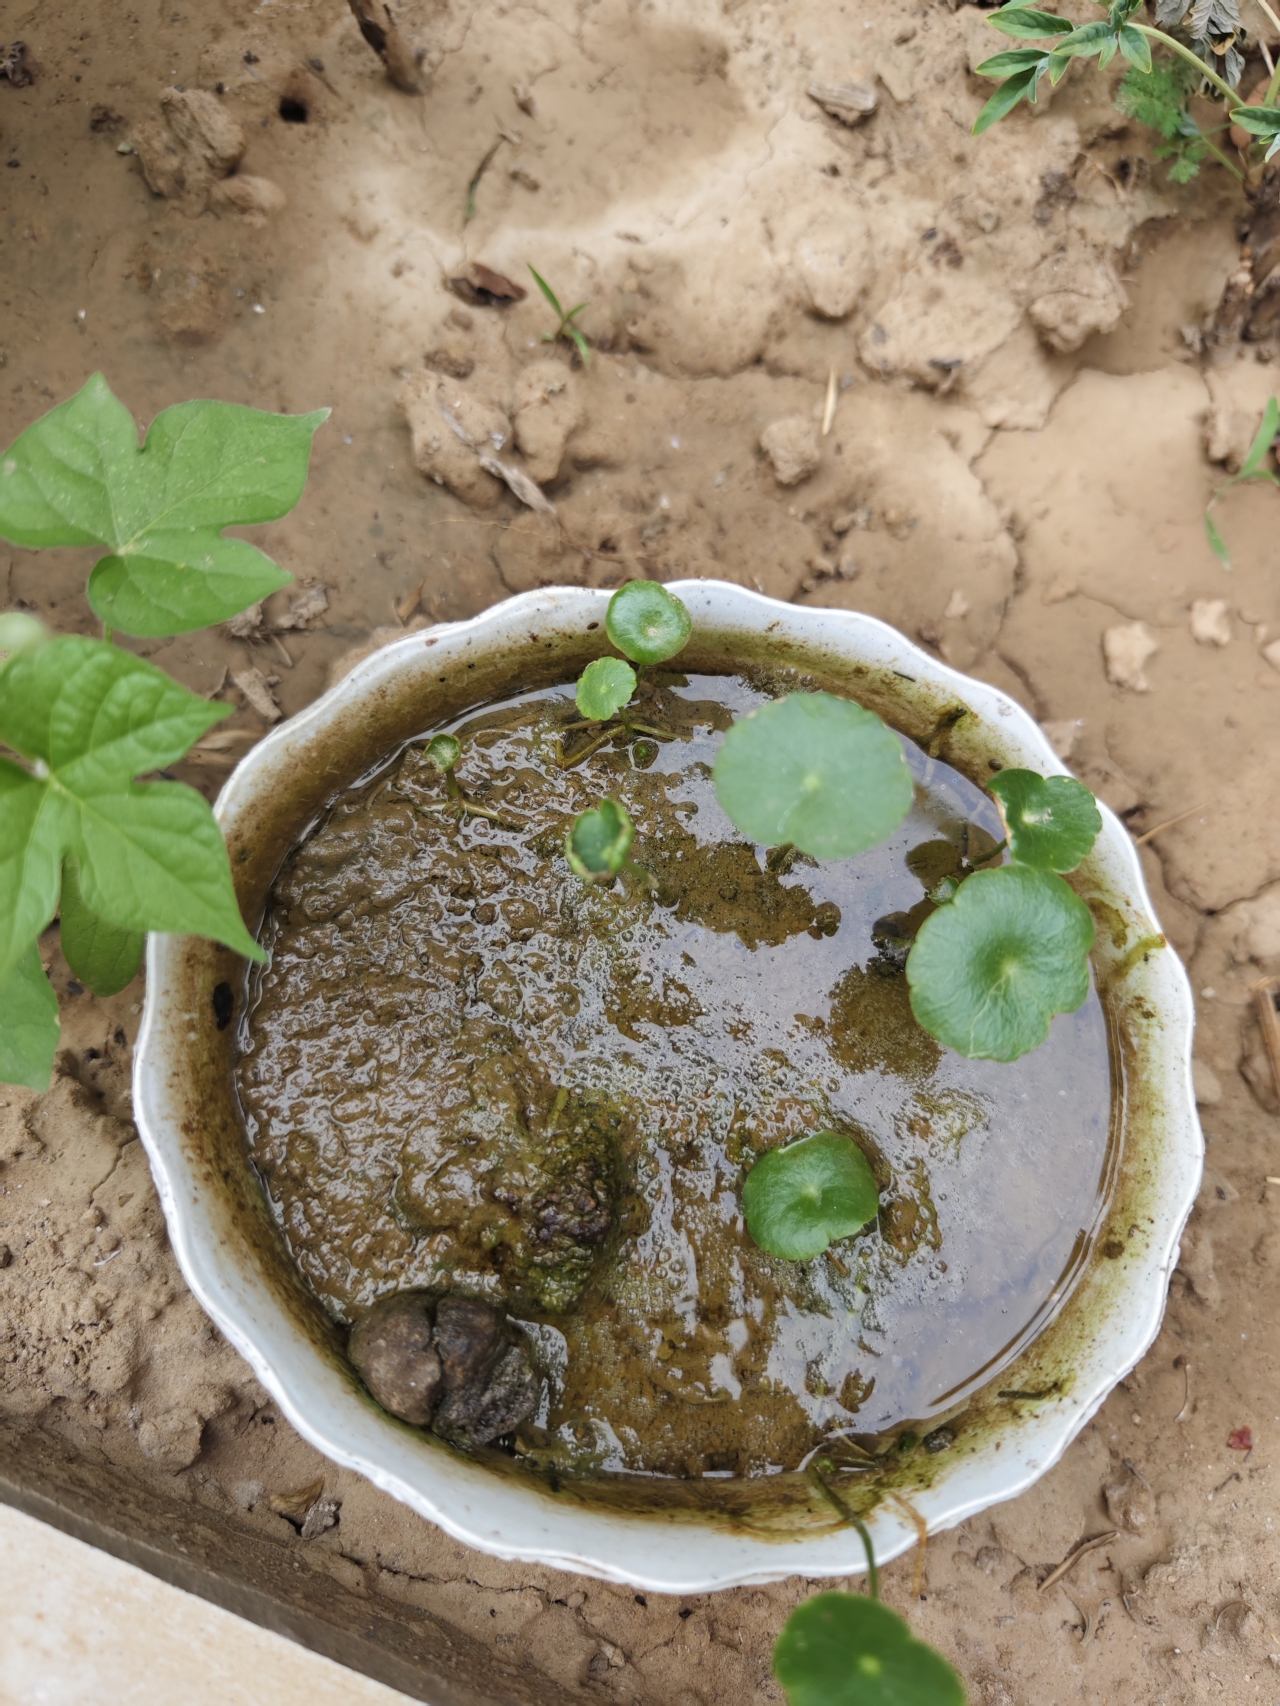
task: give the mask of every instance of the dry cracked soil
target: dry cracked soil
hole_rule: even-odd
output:
[[[191,395],[298,411],[331,404],[302,504],[256,537],[301,583],[235,627],[136,647],[237,714],[177,772],[211,797],[237,758],[278,716],[302,709],[361,647],[539,585],[718,575],[786,600],[869,611],[1022,702],[1136,836],[1164,930],[1190,967],[1199,1011],[1195,1066],[1209,1159],[1160,1336],[1055,1467],[1023,1496],[930,1541],[918,1603],[909,1558],[887,1570],[887,1597],[956,1663],[979,1706],[1163,1706],[1280,1701],[1280,1596],[1276,1568],[1280,1239],[1280,1111],[1253,1017],[1251,985],[1280,966],[1280,591],[1271,568],[1278,500],[1270,486],[1239,487],[1218,508],[1232,569],[1206,549],[1202,511],[1239,458],[1277,380],[1265,343],[1205,362],[1201,334],[1238,256],[1239,199],[1220,170],[1179,189],[1111,104],[1107,73],[1082,72],[981,140],[968,134],[987,87],[971,73],[995,39],[976,6],[877,0],[407,0],[397,13],[417,94],[393,87],[340,0],[67,0],[4,8],[4,33],[25,43],[29,81],[0,81],[0,440],[102,371],[141,421]],[[359,1596],[419,1613],[459,1651],[491,1655],[511,1699],[680,1706],[779,1701],[769,1649],[805,1581],[673,1601],[468,1552],[299,1440],[184,1288],[130,1115],[129,1070],[142,986],[98,1002],[69,980],[52,931],[43,944],[61,1000],[65,1044],[48,1094],[0,1093],[0,1420],[228,1521]],[[0,598],[73,633],[96,631],[83,592],[90,553],[0,551]],[[585,369],[554,343],[529,262],[572,304],[596,353]],[[479,460],[489,446],[554,520]],[[1040,1586],[1081,1541],[1109,1534],[1064,1576]],[[528,294],[493,300],[494,272]]]

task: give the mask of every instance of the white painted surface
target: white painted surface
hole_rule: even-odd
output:
[[[408,1698],[4,1505],[0,1507],[0,1706],[200,1706],[399,1706],[405,1706]]]

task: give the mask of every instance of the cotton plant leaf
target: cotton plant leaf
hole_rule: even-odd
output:
[[[765,704],[733,723],[714,762],[714,784],[719,803],[742,834],[763,845],[791,844],[818,859],[846,858],[881,843],[899,826],[912,805],[913,786],[899,739],[874,713],[853,702],[824,693],[799,693]]]
[[[847,1135],[828,1130],[815,1133],[766,1153],[749,1171],[743,1185],[743,1207],[747,1228],[754,1242],[767,1252],[789,1260],[810,1260],[822,1254],[831,1242],[854,1235],[878,1214],[879,1194],[869,1163],[859,1146]]]
[[[93,914],[124,932],[165,931],[206,935],[256,960],[265,957],[244,927],[234,893],[225,845],[207,804],[194,790],[175,782],[137,782],[136,777],[171,764],[230,709],[189,693],[149,663],[102,641],[64,636],[12,659],[0,673],[0,740],[30,766],[0,758],[0,976],[4,975],[54,915],[64,858],[76,862],[79,894]]]
[[[63,869],[60,905],[60,931],[63,954],[73,975],[97,996],[110,996],[125,988],[138,972],[145,944],[145,932],[130,931],[107,923],[88,907],[81,894],[76,865],[68,860]]]
[[[636,580],[628,583],[611,597],[606,618],[606,631],[611,642],[631,660],[642,665],[653,665],[668,659],[684,648],[692,632],[692,620],[684,603],[659,583]]]
[[[583,672],[576,689],[576,704],[583,717],[595,721],[606,721],[628,704],[635,692],[637,679],[634,669],[620,659],[608,657],[594,660]]]
[[[1017,863],[1062,874],[1074,870],[1089,853],[1103,825],[1091,790],[1072,778],[1061,775],[1045,778],[1030,770],[1010,769],[995,775],[987,786],[996,798],[1005,824],[1012,857]]]
[[[141,637],[165,636],[198,629],[229,618],[289,582],[290,576],[249,542],[222,537],[221,528],[275,520],[295,506],[305,485],[312,438],[329,411],[291,417],[220,402],[192,401],[164,411],[154,420],[140,449],[133,418],[97,373],[79,393],[31,425],[0,458],[0,536],[25,547],[102,544],[110,550],[89,576],[88,599],[103,623]]]
[[[773,1666],[790,1706],[966,1706],[966,1692],[958,1675],[941,1655],[913,1635],[906,1621],[876,1598],[829,1590],[803,1601],[789,1617],[774,1648]]]
[[[1094,942],[1094,924],[1089,909],[1058,875],[1017,864],[974,873],[963,882],[950,903],[940,907],[921,927],[905,964],[912,1009],[921,1026],[944,1045],[969,1058],[1011,1061],[1039,1046],[1047,1038],[1052,1019],[1058,1013],[1075,1011],[1089,995],[1088,955]]]
[[[44,1091],[49,1085],[53,1061],[60,1037],[57,1000],[44,971],[36,944],[31,942],[13,966],[0,979],[0,1083]]]

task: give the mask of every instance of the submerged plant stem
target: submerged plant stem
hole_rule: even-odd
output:
[[[871,1598],[879,1600],[879,1572],[870,1533],[862,1519],[849,1507],[839,1493],[827,1481],[815,1461],[809,1465],[806,1474],[826,1499],[847,1523],[855,1527],[862,1541],[866,1556],[869,1594]]]

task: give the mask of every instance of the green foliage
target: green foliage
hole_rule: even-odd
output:
[[[874,1598],[829,1590],[805,1601],[790,1615],[774,1648],[774,1670],[791,1706],[965,1706],[966,1692],[956,1672],[935,1650],[914,1638],[905,1620]]]
[[[573,344],[585,366],[589,365],[591,357],[590,347],[586,337],[572,322],[590,304],[583,302],[568,311],[564,309],[552,288],[530,264],[529,269],[540,291],[558,317],[558,323],[554,333],[543,333],[542,342],[556,342],[563,338]]]
[[[461,745],[455,736],[441,734],[432,738],[425,748],[424,756],[437,771],[446,774],[454,769],[458,763],[461,755]]]
[[[1280,478],[1270,469],[1264,466],[1265,460],[1275,443],[1280,426],[1280,402],[1273,396],[1268,400],[1258,429],[1238,473],[1219,487],[1212,495],[1204,517],[1206,532],[1211,549],[1229,571],[1232,566],[1229,550],[1212,516],[1212,510],[1224,494],[1237,484],[1260,479],[1280,487]]]
[[[256,959],[265,958],[240,919],[224,843],[208,806],[194,790],[174,782],[138,783],[136,776],[175,763],[198,737],[230,712],[183,689],[152,665],[104,642],[65,636],[14,656],[0,672],[0,740],[25,763],[0,757],[0,977],[10,970],[55,914],[64,857],[77,862],[80,897],[92,914],[123,931],[161,930],[204,934]]]
[[[1280,108],[1260,105],[1240,107],[1232,113],[1232,121],[1248,132],[1268,141],[1269,145],[1264,156],[1265,161],[1271,160],[1280,150]]]
[[[873,713],[851,701],[823,693],[799,693],[765,705],[734,722],[714,763],[717,800],[741,833],[765,845],[788,843],[817,858],[844,858],[863,851],[886,839],[906,816],[913,800],[913,786],[898,737]]]
[[[748,1230],[758,1246],[772,1254],[789,1260],[804,1261],[821,1255],[831,1242],[852,1236],[877,1215],[879,1195],[872,1171],[861,1149],[847,1136],[827,1129],[768,1152],[749,1170],[741,1193]]]
[[[0,668],[12,657],[21,652],[43,643],[49,636],[43,626],[37,619],[21,612],[0,613]]]
[[[1044,778],[1030,770],[1010,769],[997,774],[987,785],[997,799],[1005,825],[1012,857],[1019,864],[1060,873],[1073,871],[1088,854],[1103,824],[1093,794],[1080,783],[1067,776]]]
[[[81,895],[76,864],[68,858],[63,865],[60,905],[61,945],[71,973],[98,996],[110,996],[125,988],[138,972],[145,944],[145,932],[132,931],[109,924],[91,911]]]
[[[692,633],[692,620],[684,603],[658,583],[637,580],[629,582],[611,597],[606,618],[606,630],[610,640],[627,658],[642,665],[654,665],[670,658],[683,649]]]
[[[1194,67],[1178,57],[1155,61],[1149,70],[1129,69],[1119,85],[1114,99],[1118,110],[1154,131],[1159,139],[1153,149],[1156,158],[1168,162],[1170,175],[1176,183],[1185,183],[1198,175],[1200,164],[1209,154],[1209,147],[1187,107],[1202,81]]]
[[[629,865],[628,855],[634,835],[632,822],[622,806],[611,798],[605,798],[598,807],[581,814],[574,820],[566,837],[565,850],[568,861],[575,874],[587,881],[610,881]]]
[[[584,671],[577,685],[576,704],[583,717],[595,721],[605,721],[613,717],[629,703],[636,690],[637,677],[630,665],[617,658],[605,657],[593,661]]]
[[[973,873],[960,885],[953,899],[924,921],[905,965],[913,1012],[925,1031],[966,1057],[1012,1061],[1046,1040],[1054,1014],[1076,1010],[1089,994],[1088,957],[1094,941],[1094,923],[1088,908],[1060,877],[1049,871],[1015,864]]]
[[[163,411],[153,422],[141,449],[133,418],[98,374],[72,399],[56,407],[24,432],[0,459],[0,536],[22,546],[106,545],[112,553],[98,561],[89,580],[88,600],[104,623],[138,636],[169,636],[225,620],[288,582],[289,576],[246,541],[223,538],[222,527],[276,520],[295,505],[305,483],[312,436],[329,411],[291,418],[219,402],[191,401]]]
[[[47,1087],[60,1033],[56,997],[45,975],[36,943],[31,941],[7,973],[0,977],[0,1082],[42,1090]]]

